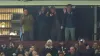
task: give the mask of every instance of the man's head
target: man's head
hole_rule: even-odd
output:
[[[23,54],[18,54],[18,56],[23,56]]]
[[[47,45],[48,46],[52,46],[52,40],[51,39],[47,40],[46,46]]]
[[[55,7],[53,5],[50,9],[51,13],[55,13]]]
[[[47,9],[44,7],[45,6],[41,7],[41,11],[43,12]]]
[[[28,14],[28,10],[26,9],[23,10],[24,15],[27,15]]]
[[[71,12],[72,8],[72,6],[73,5],[69,4],[65,7],[67,7],[67,12]]]
[[[64,56],[64,54],[65,53],[61,52],[60,51],[59,56]]]
[[[70,52],[71,54],[75,53],[75,47],[71,46],[73,47],[70,47]]]
[[[93,47],[95,50],[98,46],[98,45],[95,41],[95,43],[93,43]]]
[[[29,51],[25,51],[25,56],[29,56]]]
[[[31,46],[30,51],[31,52],[35,50],[35,47],[33,46]]]
[[[32,56],[35,56],[39,54],[35,51],[32,51]]]

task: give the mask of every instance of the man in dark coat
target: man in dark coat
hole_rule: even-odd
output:
[[[64,11],[63,15],[64,14],[62,18],[63,18],[62,23],[61,29],[65,28],[65,39],[66,41],[69,40],[69,36],[71,36],[71,40],[75,40],[75,18],[74,14],[72,10],[72,5],[70,4],[66,6],[68,7],[66,8],[64,8],[63,13]]]
[[[52,26],[51,35],[51,39],[54,40],[60,41],[61,39],[61,31],[60,26],[61,26],[59,21],[57,15],[55,7],[51,7],[50,10],[50,19],[52,19]]]
[[[23,40],[27,41],[32,40],[34,40],[33,35],[33,25],[34,21],[33,23],[34,20],[31,14],[30,16],[27,9],[24,9],[24,14],[22,15],[20,21],[21,19],[21,23],[23,30],[23,34],[24,32],[23,36]]]
[[[69,53],[68,53],[64,56],[79,56],[77,52],[76,51],[75,47],[71,46],[73,47],[70,47]]]
[[[37,34],[38,40],[46,40],[50,37],[49,34],[49,28],[48,21],[49,17],[48,16],[48,12],[47,12],[45,7],[42,7],[40,13],[39,11],[39,15],[38,15],[36,20],[37,22],[37,32],[38,30]]]

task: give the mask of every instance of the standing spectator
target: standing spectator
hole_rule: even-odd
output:
[[[4,44],[2,45],[1,46],[1,50],[6,56],[7,54],[7,46],[8,45]]]
[[[40,56],[46,56],[49,52],[52,56],[56,56],[57,55],[57,51],[56,48],[54,48],[52,44],[54,44],[51,42],[53,41],[49,39],[49,41],[48,39],[45,45],[45,46],[42,51],[42,55]]]
[[[92,47],[95,51],[98,47],[98,43],[95,42],[95,44],[94,42]]]
[[[47,40],[49,37],[48,33],[49,35],[48,28],[49,30],[48,23],[48,13],[45,7],[42,7],[41,10],[40,10],[38,15],[36,19],[37,23],[37,28],[38,28],[37,30],[38,32],[37,31],[38,35],[37,33],[38,40]]]
[[[24,32],[23,36],[23,40],[27,40],[27,41],[35,39],[33,37],[33,24],[34,20],[31,14],[30,16],[27,9],[23,9],[25,10],[23,11],[24,13],[21,17],[20,21],[21,19],[21,23],[23,30],[23,34]]]
[[[60,22],[58,19],[57,13],[55,7],[51,7],[50,10],[50,19],[53,21],[51,22],[52,24],[51,37],[52,40],[55,40],[60,41],[61,39],[61,32],[60,25],[61,27]]]
[[[69,36],[71,35],[71,40],[75,40],[75,15],[73,11],[72,10],[72,6],[73,5],[69,4],[68,3],[67,8],[64,8],[63,13],[64,14],[62,18],[63,18],[61,29],[65,28],[65,39],[66,41],[69,40]]]

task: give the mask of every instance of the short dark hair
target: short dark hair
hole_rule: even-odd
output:
[[[55,9],[55,7],[53,6],[51,6],[50,9]]]
[[[72,4],[68,4],[66,7],[70,6],[71,8],[72,6]]]

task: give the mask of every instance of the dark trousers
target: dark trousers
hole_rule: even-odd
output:
[[[23,40],[26,41],[30,41],[34,40],[33,33],[33,31],[25,31],[23,35]]]

